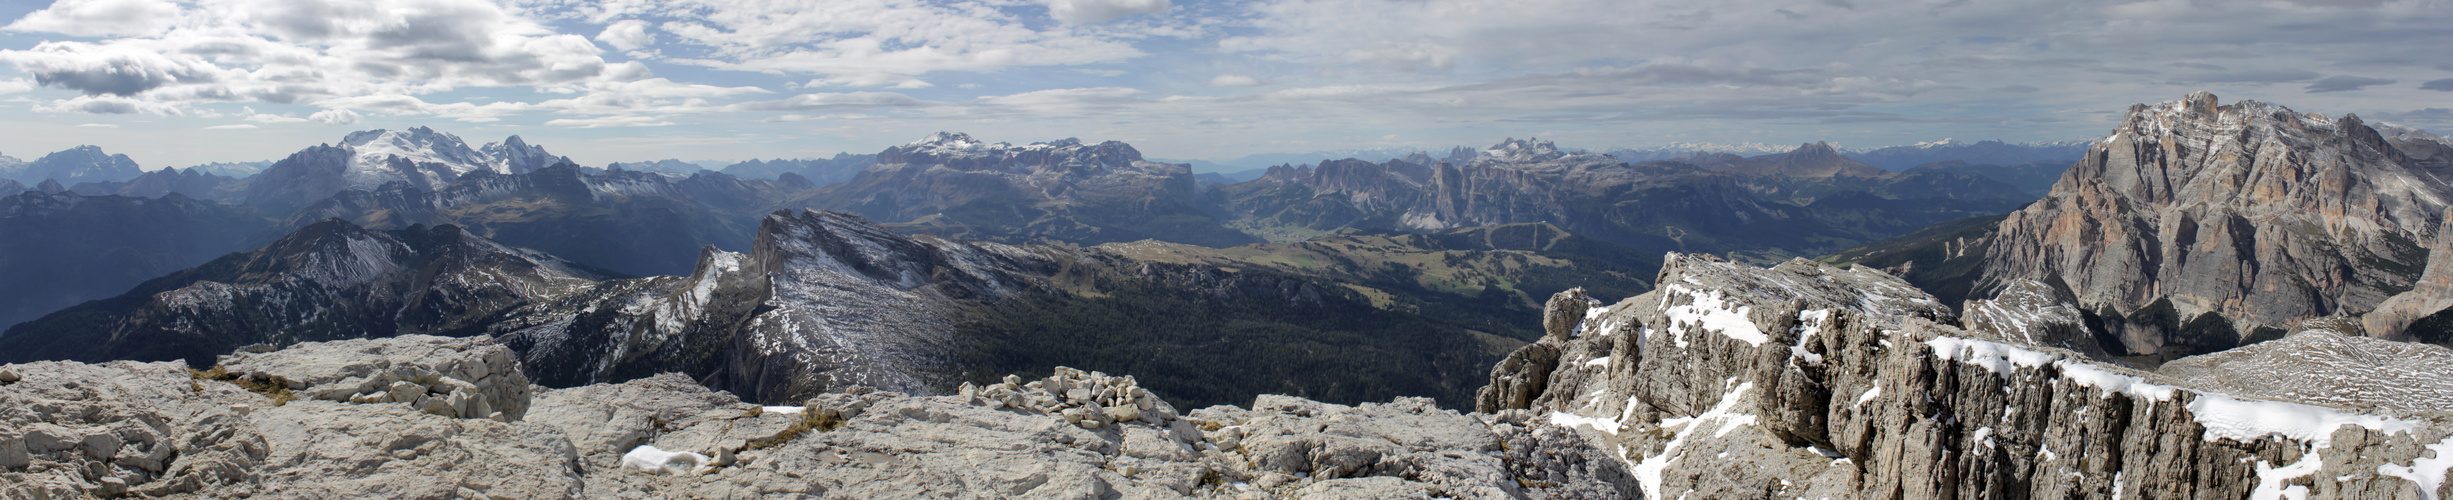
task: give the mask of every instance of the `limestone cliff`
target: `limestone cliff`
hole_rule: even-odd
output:
[[[2253,101],[2221,105],[2213,94],[2198,92],[2179,101],[2134,106],[2110,135],[2094,143],[2085,158],[2069,169],[2047,197],[2002,221],[1977,288],[1992,291],[2022,278],[2062,284],[2117,342],[2106,348],[2167,359],[2271,338],[2306,317],[2363,313],[2416,284],[2453,195],[2453,189],[2354,115],[2336,119]]]
[[[2357,339],[2423,351],[2390,355],[2392,370],[2374,370],[2392,350],[2358,344],[2327,349],[2340,355],[2310,357],[2291,349],[2240,353],[2260,361],[2175,361],[2174,366],[2288,366],[2295,375],[2329,380],[2260,386],[2202,383],[2248,376],[2203,371],[2171,376],[2119,368],[2058,347],[2074,316],[2036,283],[2000,303],[1978,301],[1963,318],[1896,278],[1872,270],[1836,268],[1800,260],[1765,270],[1701,256],[1671,255],[1654,291],[1604,306],[1571,290],[1552,302],[1552,336],[1518,351],[1495,369],[1476,410],[1505,414],[1521,410],[1581,430],[1628,462],[1650,498],[2132,498],[2440,498],[2453,447],[2453,401],[2436,383],[2416,388],[2394,374],[2453,374],[2453,355],[2438,347]],[[2290,335],[2290,345],[2325,345],[2326,332]]]

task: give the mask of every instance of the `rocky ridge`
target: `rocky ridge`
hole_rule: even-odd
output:
[[[1280,396],[1261,397],[1248,408],[1219,406],[1183,413],[1132,385],[1130,378],[1061,369],[1047,380],[1012,380],[950,396],[920,397],[863,389],[821,395],[800,406],[756,407],[674,375],[525,394],[496,393],[527,405],[526,415],[458,419],[393,401],[282,400],[281,392],[384,394],[352,381],[417,365],[431,352],[485,362],[459,363],[453,370],[496,365],[501,345],[411,335],[394,339],[341,341],[238,356],[257,368],[227,380],[200,376],[173,364],[44,362],[0,366],[22,380],[0,382],[0,482],[0,496],[18,498],[271,496],[276,497],[639,498],[905,498],[1627,498],[1634,493],[1626,469],[1571,431],[1538,422],[1437,409],[1421,398],[1345,407]],[[459,396],[471,389],[438,383],[409,389]],[[250,379],[266,372],[298,375]],[[1072,410],[1097,407],[1097,416]]]
[[[1606,305],[1575,290],[1555,296],[1544,319],[1551,335],[1500,362],[1476,405],[1479,412],[1521,411],[1579,431],[1625,460],[1651,498],[1701,497],[1960,498],[2032,497],[2147,498],[2441,498],[2453,448],[2453,401],[2435,384],[2411,386],[2392,373],[2442,374],[2453,369],[2443,348],[2352,339],[2335,333],[2358,326],[2316,322],[2265,350],[2225,352],[2232,360],[2185,358],[2163,375],[2120,368],[2049,344],[2070,326],[2071,314],[2033,283],[1995,304],[1972,303],[1961,317],[1903,281],[1879,272],[1794,261],[1765,270],[1699,256],[1671,255],[1655,291]],[[2266,366],[2314,379],[2279,387],[2205,383]],[[2375,372],[2379,358],[2398,360],[2394,373]],[[1994,308],[2028,309],[2032,314],[2008,315]],[[2337,355],[2302,356],[2312,348]]]
[[[275,344],[416,333],[470,334],[492,323],[498,315],[517,306],[559,298],[607,277],[606,273],[531,250],[504,246],[452,226],[418,226],[392,231],[369,230],[344,221],[329,220],[306,227],[259,250],[230,254],[198,266],[148,281],[117,297],[85,303],[11,328],[0,339],[0,359],[146,360],[187,359],[201,367],[217,353],[258,342]]]

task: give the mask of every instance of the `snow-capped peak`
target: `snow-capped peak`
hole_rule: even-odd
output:
[[[416,164],[439,164],[448,167],[455,175],[480,170],[510,173],[507,169],[499,169],[488,156],[470,147],[457,136],[421,126],[398,131],[378,129],[351,133],[343,139],[342,145],[354,151],[356,165],[384,165],[394,156]]]
[[[1953,138],[1946,138],[1937,141],[1923,142],[1916,142],[1913,146],[1919,148],[1928,148],[1959,145],[1962,144]]]

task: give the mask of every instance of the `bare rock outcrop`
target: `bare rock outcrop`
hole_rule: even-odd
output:
[[[218,367],[232,376],[262,383],[280,384],[304,399],[358,403],[400,403],[420,411],[453,418],[487,418],[508,422],[522,419],[530,405],[531,383],[516,363],[516,354],[488,337],[452,338],[413,335],[387,338],[305,343],[259,353],[243,350],[221,358]]]
[[[2419,406],[2401,407],[2265,393],[2266,387],[2215,384],[2120,368],[2050,344],[2068,318],[2049,310],[1978,312],[1959,319],[1890,275],[1797,262],[1767,269],[1673,255],[1661,273],[1662,288],[1592,312],[1572,339],[1545,339],[1527,348],[1560,352],[1549,382],[1523,411],[1581,433],[1627,462],[1649,498],[2235,498],[2291,495],[2309,498],[2441,498],[2453,448],[2453,416],[2426,390],[2377,391],[2363,399],[2404,398]],[[2445,375],[2427,353],[2396,365],[2367,357],[2402,355],[2355,345],[2331,356],[2264,355],[2278,369],[2342,380],[2305,386],[2313,391],[2405,384],[2395,377]],[[1978,303],[1978,307],[2060,303],[2035,294]],[[2302,333],[2282,341],[2311,343],[2340,334]],[[1494,371],[1493,385],[1529,375]],[[2379,374],[2377,366],[2408,368]],[[2237,370],[2267,370],[2245,362]]]
[[[816,396],[799,406],[760,406],[671,373],[624,382],[550,390],[510,387],[520,368],[504,348],[485,340],[409,336],[257,348],[229,356],[214,371],[192,371],[179,364],[43,362],[0,366],[21,377],[0,386],[0,498],[229,497],[312,498],[1411,498],[1604,499],[1632,497],[1635,483],[1627,466],[1574,431],[1541,422],[1529,413],[1469,414],[1437,408],[1428,398],[1347,407],[1282,396],[1263,396],[1249,409],[1221,405],[1184,414],[1128,377],[1059,368],[1048,378],[963,387],[957,395],[924,397],[857,387]],[[373,399],[404,383],[411,398]]]

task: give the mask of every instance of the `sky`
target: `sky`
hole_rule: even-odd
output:
[[[734,160],[873,152],[945,129],[1014,144],[1070,138],[1126,141],[1153,158],[1222,159],[1262,153],[1489,144],[1528,136],[1593,150],[1684,143],[1894,145],[1936,140],[2057,141],[2101,137],[2131,103],[2171,101],[2198,89],[2316,112],[2453,132],[2453,0],[2099,1],[2080,0],[1810,1],[1508,0],[90,0],[0,0],[0,153],[26,159],[84,143],[129,155],[148,168],[218,161],[273,160],[357,130],[430,126],[482,145],[514,134],[585,164],[663,159]]]

